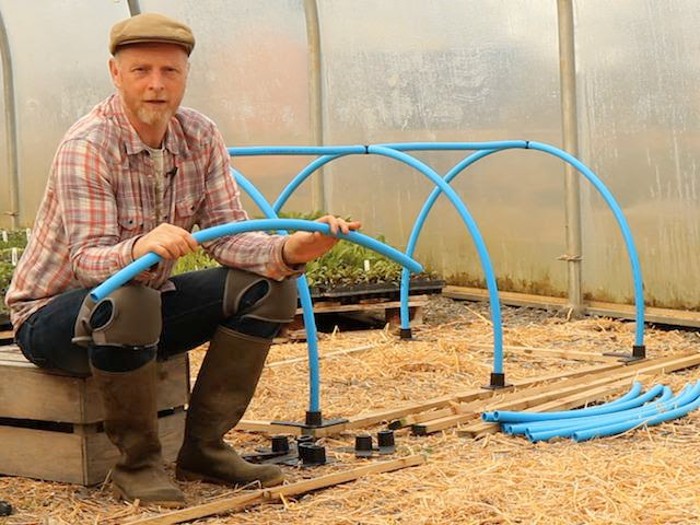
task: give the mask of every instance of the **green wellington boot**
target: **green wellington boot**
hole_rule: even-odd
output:
[[[92,372],[102,398],[105,414],[105,431],[111,441],[121,451],[121,457],[112,471],[112,480],[116,495],[128,501],[140,500],[141,504],[150,504],[168,507],[184,507],[185,497],[181,490],[174,485],[164,469],[158,432],[156,394],[156,361],[151,361],[137,369],[129,372],[106,372],[91,366]]]
[[[280,484],[284,478],[282,470],[274,465],[256,465],[243,460],[223,439],[224,435],[240,421],[253,396],[270,348],[271,340],[249,336],[219,325],[212,340],[200,370],[191,396],[187,413],[184,442],[177,459],[176,476],[182,480],[200,480],[220,484],[236,486],[259,482],[264,488]]]

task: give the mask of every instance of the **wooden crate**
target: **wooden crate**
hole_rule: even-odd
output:
[[[15,345],[0,346],[0,474],[19,476],[89,485],[101,483],[119,455],[118,450],[110,442],[103,430],[103,414],[97,390],[92,378],[77,378],[54,371],[43,370],[26,361]],[[185,408],[189,392],[188,357],[184,354],[159,365],[159,429],[165,461],[173,461],[181,444],[184,430]]]

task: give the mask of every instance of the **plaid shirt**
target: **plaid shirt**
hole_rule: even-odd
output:
[[[137,238],[156,227],[154,167],[146,147],[128,121],[118,95],[112,95],[73,125],[59,145],[31,237],[15,271],[6,298],[15,331],[30,316],[54,297],[69,290],[94,287],[133,261],[132,248]],[[180,108],[169,124],[164,143],[163,220],[191,231],[196,224],[202,229],[248,218],[239,201],[240,193],[229,171],[229,157],[222,137],[212,121],[192,109]],[[284,238],[259,232],[251,232],[217,239],[204,244],[204,249],[223,266],[240,268],[278,280],[299,272],[283,263],[281,251]],[[172,289],[174,285],[169,279],[175,261],[162,261],[155,270],[141,275],[139,279],[147,286],[163,290]]]

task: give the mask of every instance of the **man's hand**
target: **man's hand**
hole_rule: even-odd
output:
[[[166,223],[162,223],[155,228],[138,239],[133,246],[132,251],[133,258],[137,259],[150,252],[154,252],[162,258],[167,260],[171,259],[175,259],[197,250],[198,244],[192,235],[187,230],[171,224]]]
[[[282,250],[283,259],[287,265],[294,265],[306,263],[328,252],[339,240],[335,235],[339,232],[347,234],[351,231],[357,230],[361,227],[361,223],[357,221],[348,222],[340,218],[330,215],[326,215],[314,221],[328,224],[332,235],[325,235],[319,232],[312,232],[298,231],[288,236]]]

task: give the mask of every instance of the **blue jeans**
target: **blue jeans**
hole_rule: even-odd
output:
[[[165,360],[174,355],[188,351],[201,345],[211,339],[218,325],[225,324],[237,330],[236,319],[224,319],[222,300],[228,268],[213,268],[176,275],[171,278],[175,286],[175,290],[162,293],[163,327],[158,347],[158,359]],[[43,368],[57,369],[79,376],[90,375],[88,349],[73,343],[75,322],[81,306],[90,289],[80,289],[63,293],[36,312],[22,324],[16,336],[17,343],[27,359]],[[252,330],[246,325],[244,331],[250,335],[269,338],[273,337],[280,327],[258,326]],[[241,301],[239,313],[245,313],[246,304],[252,304],[258,300],[260,290],[252,289]]]

